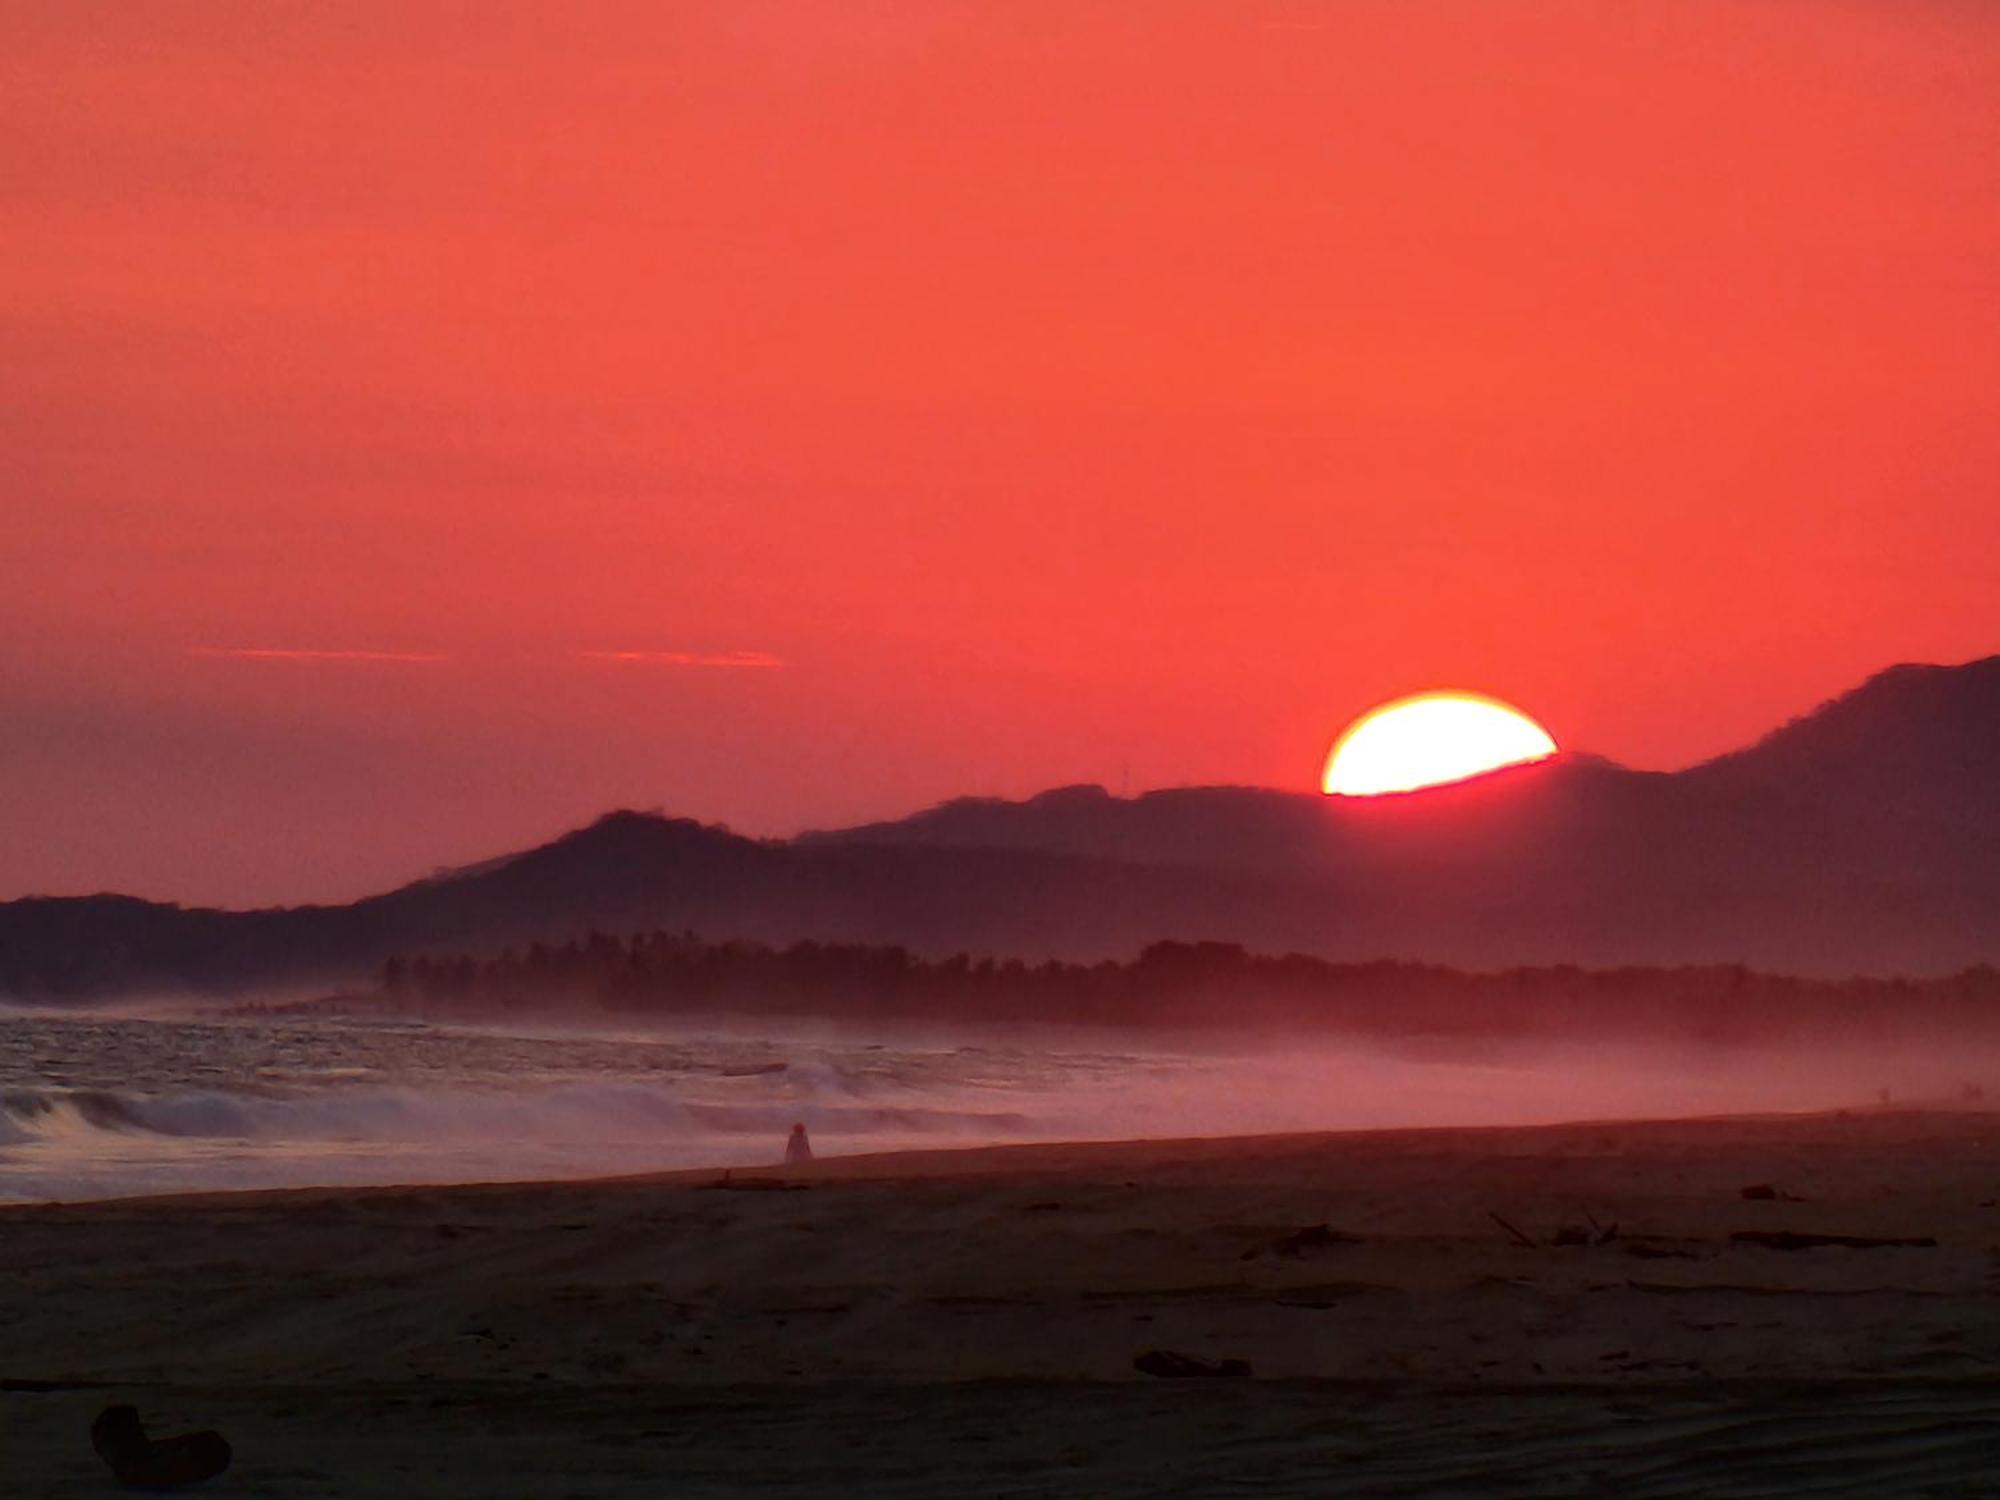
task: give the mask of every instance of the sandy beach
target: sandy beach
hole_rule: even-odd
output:
[[[8,1208],[0,1224],[0,1494],[57,1497],[110,1492],[86,1431],[102,1405],[133,1402],[156,1433],[217,1426],[236,1447],[235,1468],[199,1493],[269,1496],[978,1495],[1993,1495],[2000,1479],[2000,1122],[1985,1112],[1940,1111],[1024,1147],[831,1159],[786,1176],[766,1167],[581,1183],[240,1194]],[[1250,1378],[1158,1379],[1133,1367],[1148,1350],[1248,1362]],[[1805,1246],[1785,1234],[1934,1242]]]

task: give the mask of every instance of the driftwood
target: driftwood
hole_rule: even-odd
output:
[[[1361,1236],[1334,1230],[1327,1224],[1322,1223],[1302,1228],[1274,1242],[1270,1247],[1273,1252],[1296,1257],[1308,1250],[1363,1243]]]
[[[698,1185],[701,1190],[768,1191],[798,1191],[807,1189],[808,1184],[765,1176],[739,1177],[726,1171],[722,1177],[714,1181]]]
[[[1557,1247],[1571,1247],[1608,1244],[1618,1238],[1619,1226],[1616,1221],[1607,1227],[1599,1224],[1593,1216],[1585,1214],[1589,1227],[1571,1224],[1558,1226],[1548,1244]],[[1525,1248],[1542,1248],[1541,1244],[1514,1224],[1496,1212],[1489,1211],[1489,1217],[1518,1244]]]
[[[135,1406],[121,1405],[105,1408],[91,1425],[92,1446],[123,1488],[159,1490],[197,1483],[214,1477],[227,1469],[233,1456],[229,1445],[217,1432],[206,1431],[153,1441],[147,1437]]]
[[[1670,1248],[1654,1244],[1635,1242],[1628,1242],[1624,1247],[1624,1252],[1630,1256],[1642,1259],[1682,1259],[1691,1260],[1700,1258],[1698,1251],[1682,1248]]]
[[[1248,1377],[1253,1373],[1249,1363],[1240,1359],[1207,1360],[1178,1352],[1165,1350],[1149,1350],[1135,1357],[1132,1364],[1136,1370],[1160,1378],[1189,1378]]]
[[[1802,1202],[1806,1200],[1796,1195],[1782,1191],[1771,1184],[1752,1184],[1742,1188],[1739,1193],[1743,1199],[1754,1201],[1771,1201]]]
[[[1365,1237],[1333,1229],[1325,1223],[1305,1227],[1244,1252],[1240,1258],[1246,1262],[1266,1253],[1297,1258],[1308,1252],[1340,1246],[1365,1243]]]
[[[1731,1233],[1732,1242],[1759,1245],[1773,1250],[1796,1251],[1825,1247],[1857,1249],[1890,1248],[1936,1248],[1938,1241],[1933,1237],[1875,1237],[1778,1231],[1747,1230]]]
[[[1282,1307],[1310,1310],[1332,1310],[1346,1300],[1358,1296],[1369,1296],[1394,1293],[1397,1289],[1387,1284],[1355,1281],[1342,1281],[1284,1288],[1273,1299],[1273,1304]]]

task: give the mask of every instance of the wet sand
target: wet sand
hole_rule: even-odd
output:
[[[827,1160],[763,1186],[716,1189],[714,1172],[587,1183],[218,1195],[0,1211],[0,1495],[106,1494],[86,1429],[101,1405],[131,1400],[157,1432],[217,1425],[237,1447],[236,1468],[200,1493],[279,1496],[966,1495],[1995,1495],[2000,1483],[2000,1121],[1985,1113],[1874,1111],[1832,1116],[1005,1148]],[[1160,1380],[1132,1367],[1151,1349],[1250,1363],[1251,1378]],[[1783,1248],[1731,1238],[1740,1232],[1935,1239],[1932,1246]],[[1745,1200],[1747,1184],[1768,1184],[1792,1198]]]

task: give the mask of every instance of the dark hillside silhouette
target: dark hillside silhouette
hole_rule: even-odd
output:
[[[1736,963],[1801,973],[1947,974],[2000,956],[2000,657],[1957,667],[1898,667],[1741,751],[1676,774],[1641,772],[1573,752],[1444,788],[1368,800],[1233,787],[1176,789],[1119,799],[1096,787],[1065,788],[1022,802],[962,799],[897,822],[762,842],[682,819],[621,811],[536,849],[451,872],[346,906],[235,912],[191,910],[111,896],[0,903],[0,993],[35,998],[349,982],[395,953],[563,941],[594,930],[696,929],[725,938],[901,945],[930,957],[968,951],[1078,960],[1128,958],[1158,938],[1209,938],[1352,961],[1387,957],[1466,966]]]
[[[1967,817],[2000,815],[2000,655],[1957,667],[1903,665],[1878,673],[1859,688],[1778,729],[1746,749],[1730,753],[1683,774],[1700,781],[1823,800],[1842,799],[1859,808],[1873,807],[1918,815],[1943,810]]]

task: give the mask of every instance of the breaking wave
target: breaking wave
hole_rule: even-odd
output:
[[[90,1199],[185,1190],[518,1180],[776,1164],[793,1123],[804,1123],[821,1155],[1013,1142],[1558,1121],[1841,1106],[1872,1096],[1906,1098],[1965,1088],[1989,1062],[1964,1050],[1817,1056],[1583,1049],[1382,1050],[1353,1045],[1200,1055],[1126,1046],[1123,1038],[1006,1034],[959,1046],[935,1036],[753,1035],[720,1031],[633,1035],[577,1029],[530,1032],[409,1022],[0,1013],[0,1200]]]
[[[688,1099],[670,1089],[639,1084],[563,1084],[523,1090],[457,1089],[430,1094],[407,1088],[352,1088],[314,1095],[250,1094],[218,1090],[147,1096],[103,1089],[17,1089],[0,1095],[0,1144],[21,1145],[94,1133],[255,1142],[435,1142],[444,1140],[593,1142],[614,1139],[783,1136],[793,1122],[838,1135],[1014,1135],[1033,1129],[1030,1117],[1018,1111],[977,1111],[793,1098],[738,1103]]]
[[[0,1200],[85,1199],[182,1190],[573,1177],[776,1162],[793,1123],[803,1123],[821,1150],[838,1153],[1035,1139],[1058,1132],[1054,1104],[1071,1069],[1037,1054],[724,1036],[527,1035],[470,1028],[156,1018],[38,1015],[0,1018]]]

